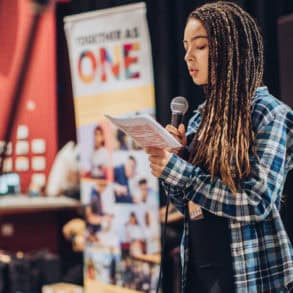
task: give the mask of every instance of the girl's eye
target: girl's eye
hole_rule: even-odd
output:
[[[208,46],[204,45],[202,46],[198,46],[197,49],[202,50],[206,48]]]

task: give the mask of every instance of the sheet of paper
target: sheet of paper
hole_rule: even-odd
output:
[[[170,149],[177,149],[183,146],[164,128],[153,118],[149,115],[145,114],[141,114],[128,118],[116,118],[109,115],[105,115],[106,119],[107,118],[120,129],[133,138],[137,144],[144,148],[147,147],[154,147]]]

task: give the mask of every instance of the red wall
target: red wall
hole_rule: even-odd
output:
[[[31,61],[26,77],[26,80],[21,97],[21,102],[12,137],[12,154],[7,157],[11,159],[12,165],[12,170],[20,174],[22,186],[22,191],[26,192],[30,183],[33,174],[38,174],[47,177],[50,168],[57,150],[56,91],[56,64],[55,11],[52,4],[42,16],[36,38]],[[4,131],[7,124],[7,115],[10,105],[11,97],[27,37],[32,18],[31,5],[31,1],[27,0],[0,0],[0,42],[1,46],[0,55],[0,138],[3,139]],[[32,151],[32,139],[42,139],[46,146],[44,153],[37,153]],[[20,142],[28,146],[28,152],[21,155],[16,153],[16,143]],[[45,162],[45,168],[37,170],[33,168],[33,159]],[[17,129],[20,125],[24,125],[28,131],[27,135],[23,134],[22,138],[17,137]],[[28,163],[28,170],[22,171],[16,169],[16,161]]]

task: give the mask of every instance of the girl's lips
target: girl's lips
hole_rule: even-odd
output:
[[[191,69],[190,68],[189,73],[191,76],[196,76],[198,74],[199,70]]]

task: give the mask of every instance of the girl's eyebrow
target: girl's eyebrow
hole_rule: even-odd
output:
[[[204,35],[200,35],[196,36],[191,37],[191,39],[189,40],[193,41],[199,38],[208,38],[208,36]],[[187,40],[183,40],[183,43],[187,43]]]

